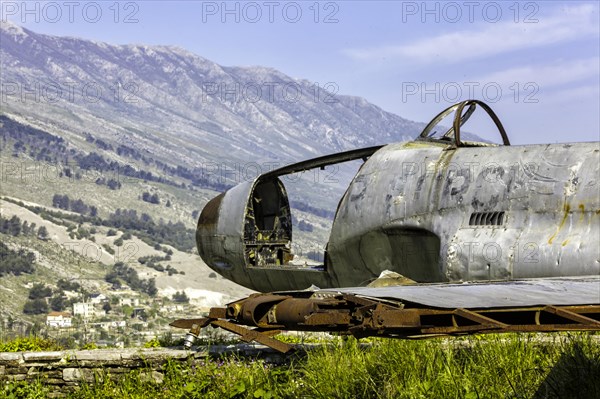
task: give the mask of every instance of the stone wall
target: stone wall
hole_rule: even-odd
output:
[[[74,390],[83,383],[92,384],[105,378],[117,379],[122,375],[133,370],[140,370],[140,377],[160,383],[164,377],[164,366],[168,361],[189,364],[193,364],[209,357],[219,356],[226,353],[236,353],[245,356],[262,357],[269,361],[278,363],[283,360],[282,356],[265,347],[257,345],[239,345],[237,346],[214,346],[191,351],[179,349],[161,348],[143,349],[139,348],[121,349],[74,350],[45,352],[0,352],[0,382],[4,383],[14,381],[35,381],[40,380],[52,390],[51,397],[59,397],[70,391]]]

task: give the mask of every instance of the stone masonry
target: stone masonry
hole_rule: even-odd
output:
[[[147,348],[79,350],[74,350],[43,352],[0,352],[0,381],[1,385],[16,381],[35,381],[40,380],[51,388],[51,397],[60,397],[69,392],[74,390],[83,383],[92,384],[107,377],[117,380],[122,375],[138,369],[141,377],[158,383],[162,383],[164,376],[164,367],[168,361],[192,365],[209,357],[219,356],[226,353],[236,353],[243,356],[261,356],[267,361],[278,363],[282,361],[282,357],[265,347],[256,345],[237,345],[235,346],[214,346],[191,351],[187,350],[168,348]]]

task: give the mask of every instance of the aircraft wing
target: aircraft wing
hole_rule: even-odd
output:
[[[479,283],[475,282],[458,284],[435,284],[413,285],[386,287],[366,287],[348,288],[337,291],[367,297],[393,300],[430,307],[445,308],[473,308],[482,309],[486,308],[525,307],[549,304],[560,306],[595,304],[600,304],[600,278],[595,277],[585,278],[566,278],[552,278]],[[323,290],[327,292],[336,290]]]
[[[359,287],[319,290],[293,291],[256,294],[229,304],[224,308],[213,308],[207,318],[175,321],[171,326],[191,329],[189,336],[197,336],[203,326],[211,325],[239,334],[244,341],[257,341],[282,352],[288,352],[293,347],[271,337],[283,330],[308,331],[321,331],[353,335],[357,337],[376,336],[403,338],[424,338],[433,336],[507,332],[543,332],[577,330],[600,331],[600,276],[536,279],[492,282],[420,284],[388,287]]]

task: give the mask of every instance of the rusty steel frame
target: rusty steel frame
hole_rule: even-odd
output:
[[[312,293],[295,292],[294,296],[283,294],[257,294],[230,304],[225,308],[212,308],[207,318],[197,319],[181,319],[169,324],[174,327],[191,329],[190,334],[198,336],[200,329],[209,325],[227,330],[240,336],[244,342],[256,341],[283,353],[290,351],[294,347],[271,337],[279,332],[289,330],[349,334],[359,338],[372,336],[409,339],[424,338],[443,335],[464,335],[478,333],[587,331],[600,331],[600,305],[558,306],[551,305],[507,308],[467,309],[461,308],[443,309],[413,305],[382,299],[368,298],[353,294],[333,294],[322,297],[306,297]]]

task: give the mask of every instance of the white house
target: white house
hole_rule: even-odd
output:
[[[90,302],[95,305],[98,305],[103,303],[107,301],[108,299],[104,294],[100,293],[98,293],[90,295]]]
[[[108,330],[113,328],[124,327],[126,326],[126,321],[105,321],[107,322],[103,322],[91,324],[95,327],[101,328],[105,330]]]
[[[78,302],[73,304],[73,314],[76,315],[80,315],[84,318],[87,318],[92,317],[95,315],[95,311],[94,307],[91,303],[85,302]]]
[[[140,303],[139,298],[125,297],[120,297],[119,300],[119,305],[122,306],[133,306],[131,307],[139,306]]]
[[[60,312],[52,311],[47,316],[46,325],[53,327],[72,327],[72,318],[70,313],[66,312]]]

